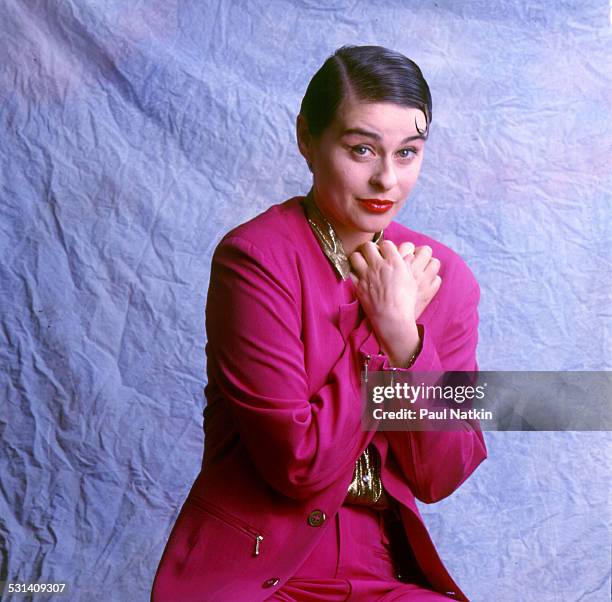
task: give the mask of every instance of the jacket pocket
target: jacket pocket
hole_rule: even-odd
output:
[[[186,503],[212,516],[224,524],[252,540],[252,556],[259,556],[261,552],[264,536],[261,531],[255,528],[211,502],[202,498],[191,497],[186,500]]]

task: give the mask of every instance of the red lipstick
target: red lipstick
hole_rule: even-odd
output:
[[[393,207],[393,202],[389,200],[383,199],[358,199],[359,201],[365,209],[373,213],[383,213],[387,211]]]

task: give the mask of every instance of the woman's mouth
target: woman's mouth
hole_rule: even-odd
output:
[[[392,208],[394,203],[392,201],[385,199],[361,199],[357,199],[362,205],[365,209],[373,213],[383,213],[387,211]]]

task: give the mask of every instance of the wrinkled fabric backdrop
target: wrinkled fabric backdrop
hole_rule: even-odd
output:
[[[2,377],[0,491],[1,580],[67,581],[71,600],[145,601],[170,528],[199,468],[203,446],[204,314],[211,255],[223,233],[273,204],[309,190],[309,174],[295,144],[294,121],[309,78],[334,48],[348,43],[384,45],[405,53],[422,67],[434,97],[433,125],[421,178],[398,220],[439,239],[463,254],[482,286],[479,361],[488,370],[610,370],[610,316],[612,89],[610,6],[606,0],[430,2],[379,0],[169,1],[65,0],[52,2],[5,0],[0,4],[0,136],[2,171],[1,236]],[[610,593],[610,489],[611,439],[609,433],[488,433],[489,458],[453,497],[431,506],[420,505],[443,558],[467,594],[477,601],[608,601]]]

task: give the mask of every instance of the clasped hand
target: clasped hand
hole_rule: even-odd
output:
[[[371,241],[360,246],[349,258],[352,269],[351,278],[355,286],[357,297],[374,330],[380,345],[393,366],[406,367],[410,359],[420,346],[420,338],[416,321],[440,288],[441,279],[438,273],[440,266],[439,260],[432,257],[432,250],[428,245],[416,248],[412,243],[406,242],[397,247],[392,241],[384,240],[379,247]]]

